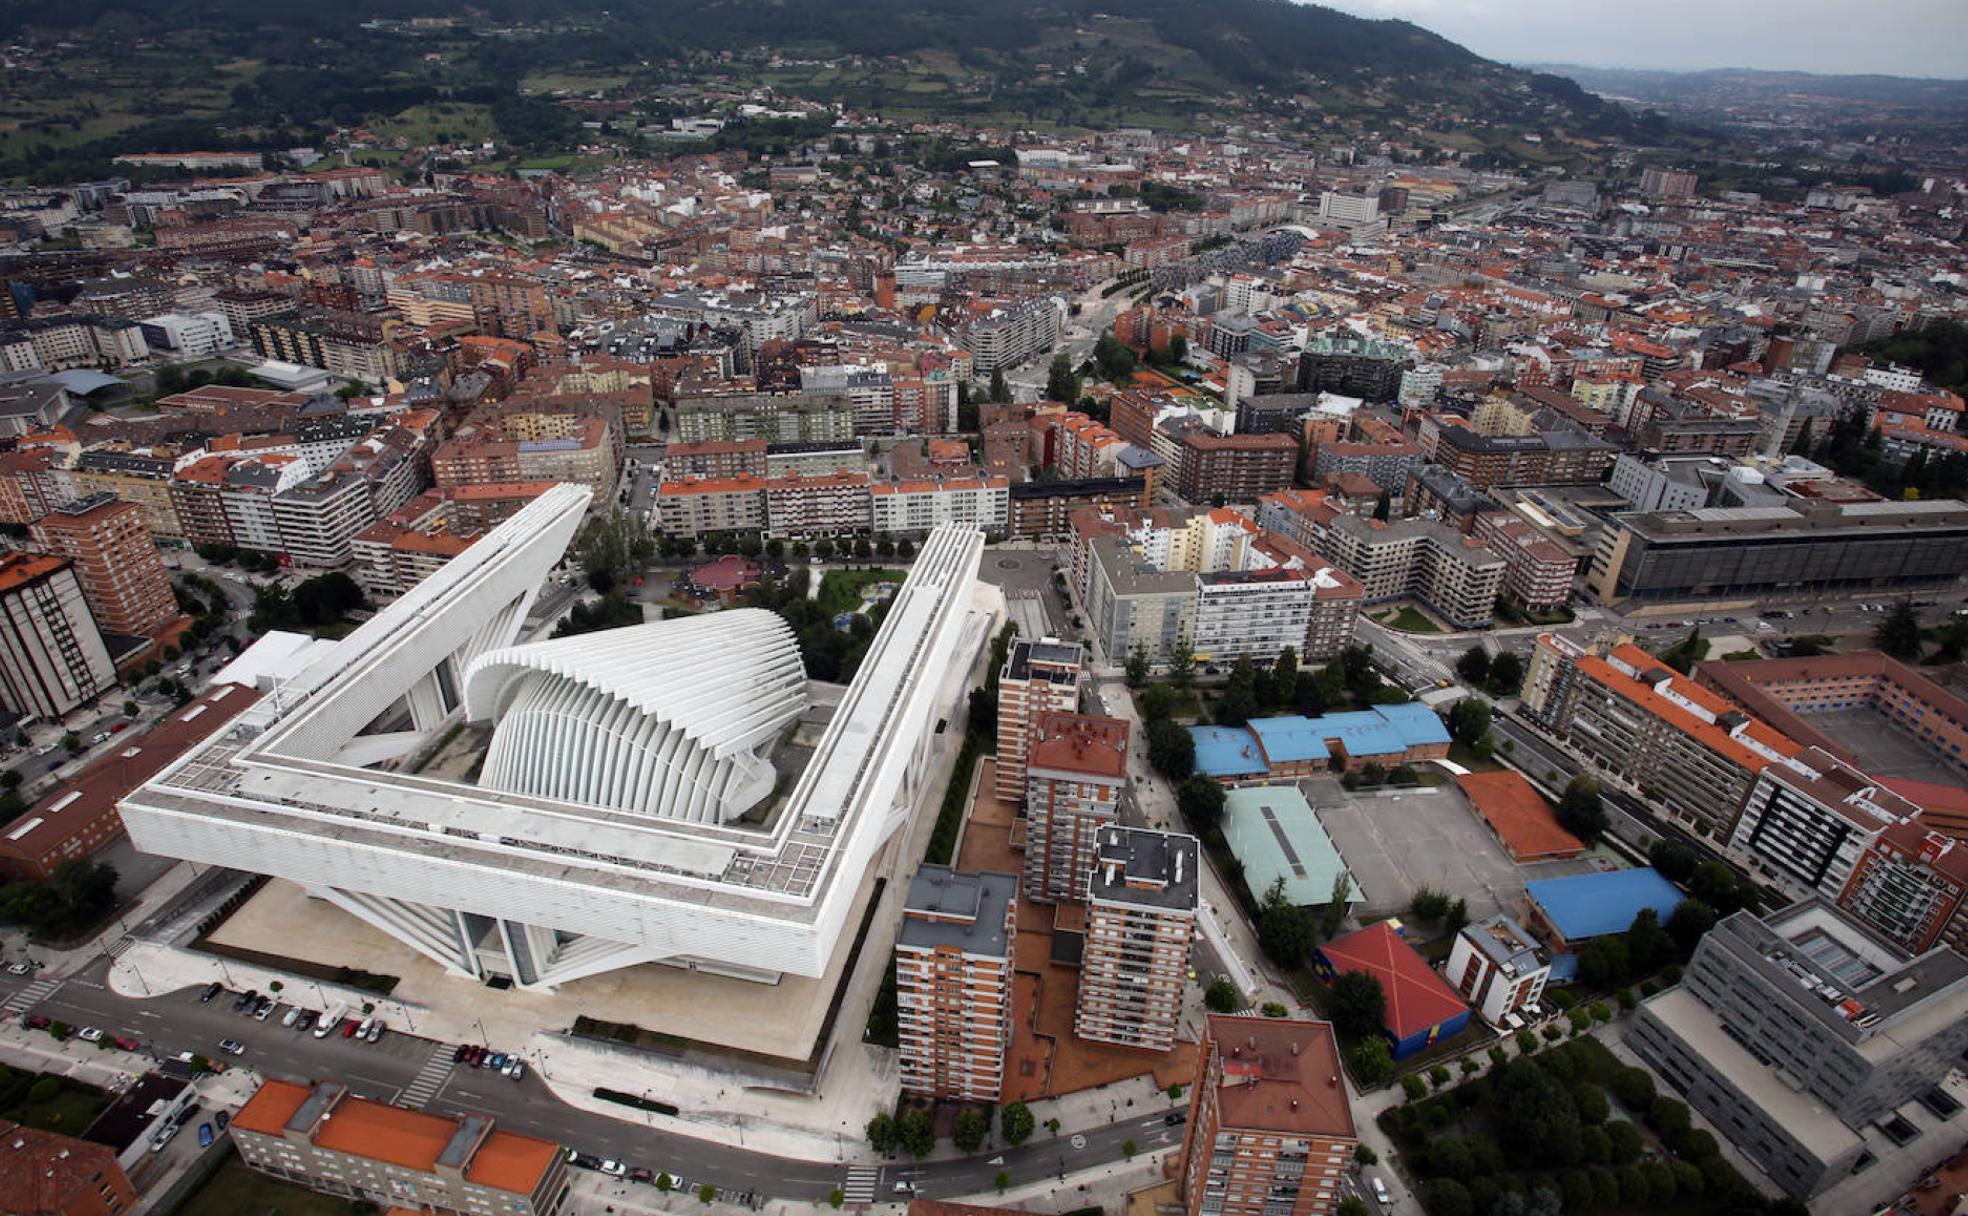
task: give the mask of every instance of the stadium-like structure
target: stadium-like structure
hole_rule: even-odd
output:
[[[540,587],[581,524],[591,493],[565,484],[545,493],[123,800],[123,820],[142,851],[288,878],[462,975],[507,976],[518,986],[542,987],[653,960],[755,980],[825,975],[868,881],[872,859],[924,793],[940,719],[956,719],[969,668],[988,641],[995,612],[973,602],[982,533],[946,525],[931,533],[794,787],[761,825],[735,820],[771,792],[773,777],[759,746],[807,705],[795,647],[778,621],[742,611],[529,645],[512,645]],[[496,722],[482,784],[476,785],[388,768],[459,717]]]
[[[510,793],[580,802],[701,824],[734,820],[772,794],[775,770],[757,751],[776,737],[809,703],[797,639],[778,615],[754,608],[718,614],[623,628],[494,651],[473,661],[465,680],[466,718],[498,723],[478,784]]]

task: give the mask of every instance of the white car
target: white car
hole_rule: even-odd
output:
[[[9,975],[22,976],[29,974],[31,969],[28,964],[21,962],[16,962],[8,966],[6,970]]]
[[[98,1043],[104,1038],[104,1033],[101,1029],[93,1027],[85,1027],[79,1032],[77,1037],[83,1042]]]
[[[627,1172],[627,1167],[618,1161],[610,1160],[603,1160],[598,1167],[598,1171],[614,1177],[624,1177]]]
[[[1386,1206],[1391,1205],[1391,1197],[1386,1187],[1378,1176],[1369,1176],[1369,1183],[1375,1198],[1381,1205]]]

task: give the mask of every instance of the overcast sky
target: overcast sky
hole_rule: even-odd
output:
[[[1554,63],[1678,70],[1725,67],[1960,78],[1968,75],[1968,0],[1657,0],[1318,0],[1326,6],[1363,16],[1406,18],[1489,58],[1511,63]]]

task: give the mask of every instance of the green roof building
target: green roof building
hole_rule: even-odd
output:
[[[1250,891],[1261,899],[1277,878],[1283,877],[1285,899],[1293,905],[1323,905],[1330,901],[1335,878],[1346,870],[1344,861],[1302,794],[1294,785],[1272,785],[1227,790],[1221,829],[1229,847],[1244,867],[1244,877]],[[1358,903],[1363,897],[1356,881],[1350,902]]]

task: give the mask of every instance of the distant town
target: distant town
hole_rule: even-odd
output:
[[[112,176],[0,187],[0,1211],[35,1216],[885,1210],[1191,1216],[1954,1213],[1968,1198],[1968,352],[1963,168],[1887,115],[1893,174],[1826,136],[1854,171],[1756,183],[1637,142],[1542,166],[1402,132],[1336,137],[1248,119],[1210,131],[921,121],[804,97],[781,88],[708,95],[616,144],[628,100],[565,87],[531,100],[583,115],[580,154],[532,167],[495,133],[344,126],[318,146],[124,151]],[[769,149],[725,137],[765,122],[786,139]],[[1755,111],[1795,125],[1825,101]]]

